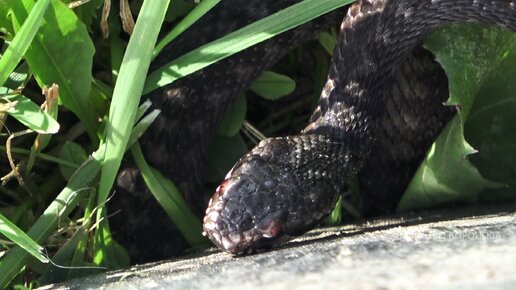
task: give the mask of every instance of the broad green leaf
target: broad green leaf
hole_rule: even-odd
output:
[[[7,49],[0,59],[0,85],[3,85],[18,64],[29,47],[41,24],[46,10],[50,3],[50,0],[41,0],[36,3],[25,21],[9,45]]]
[[[102,6],[104,2],[103,0],[91,0],[84,2],[78,6],[72,8],[72,9],[80,20],[84,23],[89,30],[91,30],[91,26],[92,22],[97,21],[97,16],[99,15],[98,11]],[[73,0],[68,0],[65,2],[69,5],[72,2],[78,2]]]
[[[59,123],[47,113],[41,110],[39,106],[31,101],[31,100],[22,95],[13,95],[3,98],[15,106],[13,106],[7,110],[8,114],[16,119],[29,128],[39,133],[45,133],[52,134],[58,132],[59,128]]]
[[[245,95],[240,95],[236,100],[231,106],[222,121],[218,131],[219,134],[230,137],[238,133],[241,128],[243,123],[245,119],[247,108],[247,100]]]
[[[266,99],[270,100],[274,100],[287,95],[294,91],[296,85],[294,80],[284,75],[269,71],[265,71],[250,87],[252,91]]]
[[[13,34],[11,21],[10,20],[8,16],[10,9],[9,5],[8,5],[7,1],[0,1],[0,29],[4,30],[5,35],[5,39],[12,39],[12,34]]]
[[[353,0],[305,0],[280,11],[229,34],[219,39],[198,48],[163,66],[149,75],[145,84],[144,93],[147,93],[157,88],[173,82],[176,80],[201,69],[220,60],[263,41],[271,38],[283,32],[300,25],[331,11],[353,2]]]
[[[57,83],[60,88],[60,100],[64,106],[73,111],[81,120],[91,136],[95,136],[99,124],[97,114],[90,99],[92,60],[94,48],[85,26],[65,4],[57,0],[52,0],[51,4],[47,10],[42,24],[25,55],[27,61],[40,87]],[[26,18],[28,13],[34,5],[33,0],[9,0],[13,13],[14,26],[17,31]]]
[[[507,87],[509,82],[514,82],[514,73],[504,68],[514,67],[514,63],[503,65],[509,59],[508,55],[516,51],[516,34],[476,24],[450,26],[427,38],[426,46],[435,54],[436,58],[445,70],[449,78],[450,94],[449,104],[453,104],[459,107],[459,114],[443,131],[433,145],[426,158],[408,187],[398,206],[399,210],[433,206],[441,203],[458,202],[473,202],[478,201],[479,195],[483,190],[491,188],[501,188],[502,184],[484,178],[481,173],[469,160],[476,155],[489,159],[495,154],[484,149],[485,153],[475,153],[482,146],[473,148],[464,137],[464,126],[471,114],[476,115],[472,109],[475,101],[484,98],[483,107],[496,106],[497,99],[492,98],[492,89],[482,90],[483,86],[490,84],[496,87]],[[485,126],[477,132],[491,130],[496,124],[487,118],[475,124]],[[516,90],[512,89],[503,94],[504,100],[515,98]],[[514,121],[506,117],[503,127],[514,128]],[[494,75],[506,75],[507,77],[492,78]],[[487,146],[495,147],[493,143]],[[498,178],[492,179],[503,181]]]
[[[398,206],[398,210],[406,210],[416,208],[422,208],[460,201],[467,202],[474,202],[478,200],[478,195],[483,188],[488,187],[495,187],[498,185],[483,178],[478,171],[469,161],[467,156],[475,151],[468,143],[464,141],[462,123],[457,115],[452,122],[450,122],[433,145],[423,163],[417,171],[402,198]]]
[[[59,153],[59,158],[67,161],[70,163],[78,165],[78,166],[87,160],[88,156],[87,152],[78,144],[74,142],[67,141],[62,147]],[[71,167],[60,163],[59,168],[61,173],[65,178],[68,181],[75,171],[77,167]]]
[[[496,70],[483,82],[468,119],[465,125],[465,133],[467,140],[480,152],[469,157],[473,163],[479,170],[487,178],[507,185],[499,188],[484,190],[481,194],[481,199],[498,200],[507,198],[516,199],[516,193],[516,76],[516,44],[512,47]]]
[[[36,258],[43,263],[48,263],[49,261],[47,257],[43,253],[43,248],[41,247],[24,232],[19,228],[8,220],[7,218],[0,214],[0,232],[6,237],[22,248],[26,251],[31,255]]]
[[[490,76],[502,63],[507,57],[509,51],[514,50],[516,34],[511,32],[503,31],[492,27],[479,24],[465,24],[461,25],[454,25],[443,29],[434,34],[425,41],[425,47],[436,55],[436,60],[442,65],[446,72],[449,79],[450,87],[450,98],[447,104],[460,106],[459,112],[463,122],[467,119],[472,106],[482,86]]]

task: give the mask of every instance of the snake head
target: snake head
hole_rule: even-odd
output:
[[[309,147],[306,142],[297,145],[291,137],[284,137],[264,140],[249,153],[240,159],[227,175],[210,200],[204,219],[204,232],[220,249],[235,254],[251,253],[267,249],[284,242],[314,227],[331,212],[338,196],[334,190],[328,190],[329,183],[325,181],[327,175],[317,166],[318,162],[310,162],[313,166],[305,166],[302,161],[298,160]]]

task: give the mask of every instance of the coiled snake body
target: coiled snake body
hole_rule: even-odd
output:
[[[236,164],[211,199],[204,220],[204,229],[209,238],[221,249],[235,254],[257,250],[275,245],[312,228],[331,212],[340,193],[344,190],[345,182],[362,168],[373,146],[379,122],[384,114],[386,105],[386,93],[394,81],[394,71],[425,35],[437,27],[454,22],[477,21],[516,31],[516,1],[449,0],[363,0],[351,7],[342,25],[342,32],[332,59],[329,75],[318,105],[307,127],[298,135],[264,140]]]
[[[516,31],[516,0],[362,0],[350,7],[341,27],[342,32],[332,59],[329,75],[318,105],[307,127],[298,135],[264,140],[236,164],[211,199],[204,220],[204,232],[219,248],[232,253],[249,252],[281,243],[314,227],[331,211],[347,180],[364,168],[368,169],[360,178],[372,212],[391,210],[427,148],[454,112],[440,104],[447,98],[446,76],[431,55],[417,46],[423,37],[436,28],[449,23],[477,21]],[[202,174],[214,128],[238,93],[289,50],[323,29],[340,21],[342,11],[335,11],[220,62],[154,93],[150,97],[162,113],[141,140],[146,159],[176,183],[191,206],[198,210],[202,208]],[[116,206],[126,211],[141,212],[138,216],[117,215],[113,217],[114,223],[121,225],[119,232],[132,257],[143,256],[136,245],[146,245],[147,257],[143,260],[150,260],[169,250],[164,242],[157,242],[150,232],[153,227],[163,235],[172,235],[163,212],[159,211],[138,180],[137,171],[129,166],[118,177],[118,189],[126,192]],[[224,0],[193,26],[196,36],[183,36],[173,43],[155,65],[160,65],[200,45],[299,1],[296,0],[273,1],[253,0]],[[385,167],[398,172],[394,175],[384,173]],[[154,255],[147,255],[152,248],[161,249]]]

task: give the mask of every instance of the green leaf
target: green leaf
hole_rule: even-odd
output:
[[[236,100],[231,106],[222,121],[217,133],[229,137],[237,134],[241,128],[243,123],[245,119],[247,107],[247,100],[245,95],[240,95]]]
[[[52,0],[51,4],[47,10],[42,24],[25,55],[26,59],[38,82],[41,87],[55,83],[60,86],[60,100],[63,105],[75,113],[81,120],[91,136],[96,136],[98,125],[98,117],[90,98],[92,59],[94,52],[93,44],[84,25],[70,9],[60,1]],[[32,0],[9,0],[13,13],[13,20],[15,29],[26,20],[28,12],[34,5]]]
[[[464,122],[468,121],[470,116],[475,116],[474,104],[478,100],[484,99],[482,107],[492,106],[501,100],[493,98],[491,89],[482,89],[484,85],[496,83],[496,87],[512,86],[508,83],[514,82],[514,72],[502,68],[507,67],[514,67],[514,63],[504,65],[510,53],[516,51],[516,34],[476,24],[450,26],[427,38],[426,46],[435,54],[436,58],[445,70],[449,78],[450,94],[449,104],[453,104],[459,107],[459,114],[443,131],[433,145],[426,158],[409,185],[398,206],[398,210],[406,210],[415,208],[428,207],[443,203],[458,202],[477,202],[482,191],[495,188],[500,190],[501,184],[484,178],[477,168],[469,160],[476,155],[485,157],[477,157],[491,160],[494,153],[485,150],[473,155],[477,151],[468,144],[464,136]],[[475,129],[479,132],[492,130],[494,123],[485,118],[475,124],[485,129]],[[512,87],[509,91],[505,91],[502,98],[506,101],[511,100],[516,96],[516,90]],[[514,128],[514,119],[507,118],[501,126],[507,128]],[[475,142],[476,149],[482,147],[481,143]],[[473,133],[471,140],[478,140]],[[492,78],[504,75],[508,77]],[[490,113],[498,116],[498,112]],[[505,181],[498,178],[492,180]],[[486,146],[496,147],[491,144]],[[506,147],[504,153],[508,151]]]
[[[478,96],[479,91],[482,86],[490,76],[501,64],[506,58],[509,51],[514,50],[514,41],[516,34],[480,24],[464,24],[462,25],[454,25],[443,29],[434,34],[425,41],[425,47],[435,54],[437,61],[442,65],[446,72],[449,79],[450,89],[450,98],[447,104],[456,105],[460,107],[459,113],[464,122],[467,118],[473,104]]]
[[[324,224],[331,225],[337,225],[341,223],[343,216],[343,208],[342,206],[343,202],[343,198],[344,197],[340,196],[334,208],[329,216],[325,219]]]
[[[338,37],[327,32],[322,32],[319,36],[319,41],[320,43],[327,52],[331,55],[333,52],[336,45],[337,38]]]
[[[79,19],[89,28],[94,20],[95,22],[96,20],[99,8],[101,7],[104,1],[102,0],[89,0],[91,1],[84,2],[79,6],[78,7],[74,7],[73,10]],[[71,3],[69,2],[75,2],[72,0],[66,0],[67,4]]]
[[[283,32],[300,25],[331,11],[353,2],[353,0],[305,0],[280,11],[240,29],[212,42],[198,48],[163,66],[149,75],[145,84],[144,93],[147,93],[155,89],[166,85],[180,78],[197,71],[207,66],[247,48],[273,37]]]
[[[266,99],[271,100],[275,100],[281,97],[289,94],[294,91],[296,85],[294,80],[284,75],[269,71],[265,71],[250,87],[252,91]]]
[[[47,257],[43,253],[43,248],[41,247],[24,232],[15,225],[8,220],[7,218],[0,214],[0,232],[6,237],[22,248],[26,251],[31,255],[36,258],[43,263],[48,263],[49,261]]]
[[[31,100],[22,95],[12,95],[4,98],[10,103],[15,105],[7,110],[8,114],[16,119],[29,128],[39,133],[45,133],[52,134],[58,132],[59,128],[59,123],[47,113],[41,110],[39,106],[31,101]]]
[[[75,171],[78,166],[87,160],[88,156],[87,152],[78,144],[74,142],[67,141],[60,150],[59,157],[60,158],[69,162],[70,163],[78,165],[77,167],[72,167],[61,164],[59,165],[59,169],[62,174],[68,181]]]
[[[478,171],[469,161],[466,156],[476,151],[464,140],[462,123],[457,115],[452,122],[450,122],[433,145],[423,163],[416,173],[404,194],[398,206],[398,210],[402,211],[417,208],[422,208],[460,201],[467,202],[474,202],[478,200],[478,195],[483,188],[488,187],[493,187],[499,185],[483,178]]]
[[[11,22],[8,15],[10,10],[10,8],[7,2],[8,1],[0,1],[0,29],[2,29],[5,34],[5,39],[12,39],[12,34],[13,34]]]
[[[468,141],[480,152],[470,157],[471,161],[485,177],[507,185],[503,187],[484,190],[481,194],[481,198],[487,200],[502,200],[507,198],[516,199],[516,132],[515,128],[516,120],[516,84],[515,80],[516,74],[516,45],[513,45],[497,68],[486,78],[481,87],[465,126],[465,134]]]
[[[18,64],[29,47],[41,24],[46,10],[51,0],[41,0],[36,3],[25,21],[3,55],[0,59],[0,85],[3,85]]]

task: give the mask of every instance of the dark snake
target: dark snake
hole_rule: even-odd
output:
[[[417,47],[422,39],[436,28],[455,22],[482,22],[516,32],[516,0],[362,0],[350,7],[341,26],[342,31],[332,58],[329,75],[318,105],[307,126],[299,135],[266,139],[238,161],[211,199],[204,220],[204,232],[220,249],[236,254],[264,249],[282,243],[315,227],[332,211],[339,196],[346,188],[345,182],[363,170],[359,177],[372,213],[392,210],[408,180],[430,144],[453,114],[452,110],[440,106],[447,96],[446,76],[429,53]],[[202,172],[208,153],[208,145],[213,137],[213,127],[218,125],[223,115],[238,93],[291,49],[339,20],[343,11],[335,11],[218,63],[153,93],[150,97],[162,113],[142,139],[142,144],[147,160],[176,183],[193,209],[202,208],[203,200],[199,192],[203,182]],[[226,0],[192,27],[197,32],[194,44],[185,35],[163,52],[164,56],[155,63],[156,67],[200,45],[297,2],[293,1],[254,1]],[[128,194],[123,199],[139,201],[119,201],[119,208],[144,212],[132,222],[125,215],[119,224],[130,224],[133,228],[119,230],[133,257],[138,255],[137,245],[157,246],[153,237],[143,241],[137,232],[148,234],[152,225],[167,236],[166,227],[156,221],[166,219],[145,194],[136,170],[129,165],[118,177],[118,188]],[[385,168],[395,171],[394,177]]]

